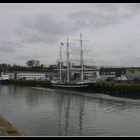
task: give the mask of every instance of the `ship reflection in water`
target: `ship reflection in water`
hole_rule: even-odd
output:
[[[4,116],[26,135],[31,136],[128,136],[139,136],[140,124],[139,126],[140,118],[140,99],[131,99],[115,97],[112,97],[108,95],[100,94],[91,94],[75,92],[71,92],[59,90],[46,89],[40,88],[21,87],[15,86],[0,86],[0,113]]]

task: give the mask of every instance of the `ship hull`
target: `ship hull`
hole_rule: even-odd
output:
[[[0,80],[0,85],[5,85],[9,84],[9,80]]]
[[[76,91],[84,91],[89,92],[93,91],[94,87],[95,84],[93,83],[79,84],[61,84],[56,83],[52,84],[52,87],[55,89],[62,89]]]

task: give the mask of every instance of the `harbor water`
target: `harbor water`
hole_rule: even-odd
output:
[[[115,97],[108,95],[96,93],[83,93],[67,91],[58,90],[41,88],[37,87],[26,87],[9,85],[2,86],[1,84],[0,89],[0,114],[7,118],[8,120],[26,136],[140,136],[140,99],[136,99]]]

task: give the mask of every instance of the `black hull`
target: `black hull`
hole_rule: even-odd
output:
[[[0,85],[8,85],[9,84],[9,80],[0,80]]]
[[[65,89],[63,90],[68,90],[71,91],[69,90],[74,91],[79,91],[88,92],[92,92],[94,90],[94,86],[95,84],[94,83],[80,84],[60,84],[54,83],[56,84],[52,84],[52,88],[57,89],[63,89],[61,90]]]

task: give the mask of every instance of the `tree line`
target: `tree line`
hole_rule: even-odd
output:
[[[5,73],[9,72],[22,71],[29,71],[44,72],[53,71],[54,69],[54,68],[50,66],[46,68],[47,67],[44,67],[42,63],[41,65],[39,60],[30,60],[26,62],[26,66],[16,65],[17,64],[12,65],[4,63],[0,64],[0,74],[1,72]]]

